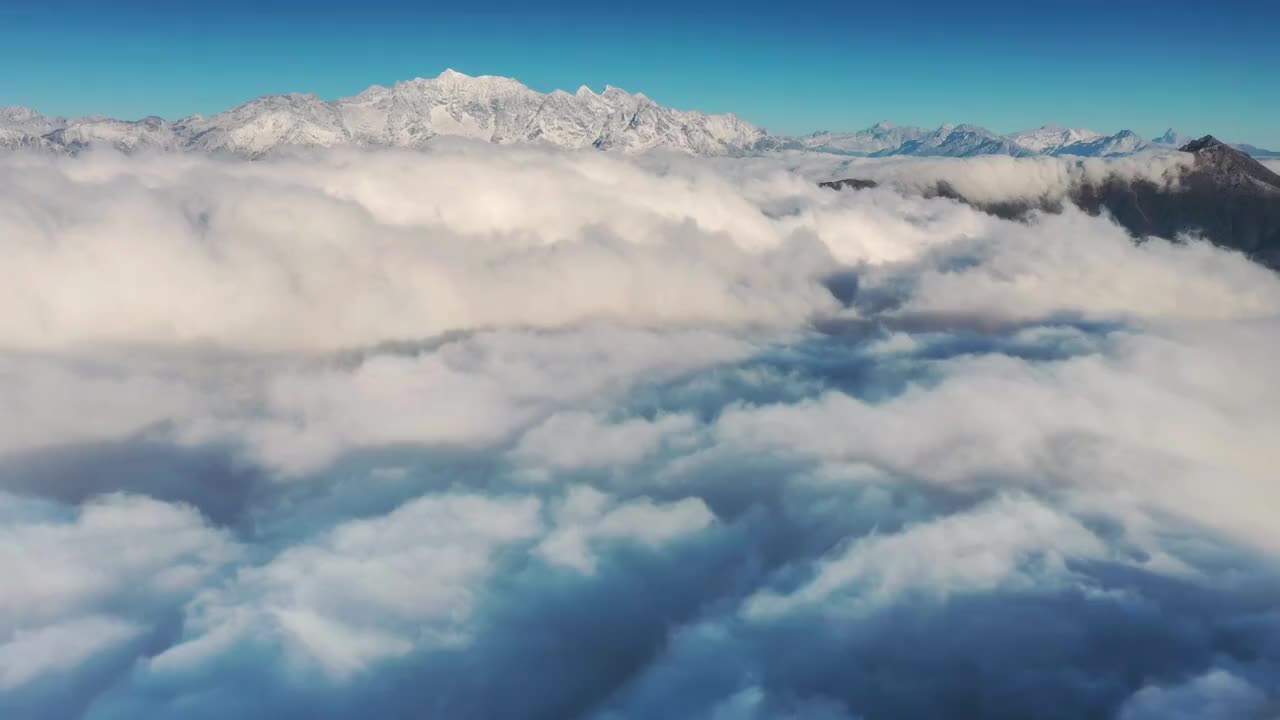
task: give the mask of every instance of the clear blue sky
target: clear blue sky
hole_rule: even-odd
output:
[[[213,0],[209,3],[82,0],[51,2],[0,0],[0,104],[26,104],[49,114],[178,115],[213,112],[269,92],[308,91],[330,98],[416,76],[434,76],[447,66],[471,74],[508,74],[539,90],[613,84],[677,107],[732,112],[779,133],[862,128],[882,119],[933,127],[945,121],[978,123],[1002,132],[1049,123],[1113,131],[1126,127],[1149,136],[1172,126],[1191,135],[1211,132],[1227,139],[1280,148],[1280,3],[1275,0],[1168,1],[983,2],[966,0],[858,3],[841,0],[784,3],[660,0],[635,5],[601,0],[543,3],[507,0],[439,5],[391,0],[288,2],[281,0]]]

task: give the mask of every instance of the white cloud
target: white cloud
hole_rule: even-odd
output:
[[[923,269],[915,278],[917,285],[900,314],[948,314],[979,317],[991,321],[1025,321],[1068,312],[1103,318],[1147,317],[1189,319],[1218,319],[1274,316],[1280,306],[1280,277],[1239,254],[1226,252],[1198,239],[1179,244],[1156,239],[1135,245],[1124,230],[1105,219],[1070,210],[1062,214],[1045,216],[1033,226],[1001,225],[986,240],[970,247],[975,261],[960,269],[943,267]]]
[[[1103,351],[1049,362],[1017,359],[1002,355],[962,356],[930,365],[938,382],[918,385],[887,401],[874,404],[834,391],[803,403],[731,408],[720,417],[713,432],[732,454],[769,452],[818,458],[825,462],[859,462],[948,485],[966,487],[999,480],[1049,487],[1067,486],[1081,493],[1132,493],[1150,508],[1171,513],[1269,551],[1280,549],[1280,537],[1264,508],[1280,501],[1280,492],[1270,480],[1280,453],[1272,439],[1280,434],[1280,418],[1274,410],[1280,400],[1271,384],[1259,384],[1280,344],[1280,325],[1271,320],[1115,334],[1103,346]]]
[[[1073,188],[1084,183],[1097,184],[1112,176],[1127,180],[1144,179],[1163,185],[1176,185],[1180,169],[1191,165],[1194,159],[1189,153],[1169,152],[1165,153],[1148,153],[1112,158],[1073,158],[988,156],[969,158],[897,158],[860,160],[847,169],[857,177],[872,179],[916,192],[932,191],[938,181],[945,182],[965,197],[978,202],[1036,201],[1040,200],[1061,201]]]
[[[1231,720],[1267,717],[1267,695],[1247,681],[1224,670],[1214,669],[1177,686],[1148,685],[1136,693],[1125,703],[1119,715],[1120,720]]]
[[[134,358],[126,358],[118,363],[80,357],[64,358],[0,353],[0,453],[26,451],[52,446],[99,442],[147,434],[168,421],[201,412],[211,402],[198,379],[131,366]]]
[[[857,285],[871,294],[911,286],[897,316],[982,323],[1023,322],[1063,312],[1103,318],[1224,318],[1268,316],[1280,305],[1280,280],[1240,256],[1197,243],[1179,246],[1153,240],[1137,247],[1109,221],[1070,213],[1025,224],[1003,222],[955,203],[881,192],[838,193],[822,190],[778,161],[657,159],[465,145],[425,153],[326,151],[265,163],[224,162],[195,156],[126,158],[100,153],[76,160],[6,154],[0,162],[0,232],[13,260],[0,269],[0,355],[4,452],[168,433],[190,442],[230,439],[273,468],[314,470],[349,449],[402,443],[467,444],[494,441],[561,408],[510,396],[511,383],[545,383],[549,377],[478,375],[441,356],[479,345],[571,344],[562,338],[515,340],[529,326],[580,326],[585,320],[625,344],[623,326],[709,329],[679,338],[664,354],[725,357],[709,334],[766,326],[785,336],[814,318],[877,315],[868,307],[841,311],[819,281],[842,262],[866,263]],[[1084,172],[1146,172],[1155,155],[1137,161],[903,161],[895,172],[925,176],[938,168],[975,177],[1031,169],[1052,178]],[[260,351],[324,351],[497,325],[510,332],[447,343],[440,349],[339,364]]]
[[[72,517],[17,517],[0,527],[0,574],[7,578],[5,593],[0,593],[0,628],[7,631],[54,622],[115,598],[131,597],[167,605],[199,588],[200,580],[236,557],[236,545],[223,533],[209,527],[195,509],[138,496],[110,495],[89,502]],[[0,504],[18,502],[9,496],[0,495]]]
[[[981,652],[987,671],[1037,690],[1005,697],[1011,713],[1033,714],[1032,700],[1074,710],[1140,713],[1273,677],[1275,630],[1255,609],[1274,605],[1280,385],[1269,382],[1280,346],[1280,280],[1241,256],[1202,243],[1134,242],[1109,220],[1070,212],[1012,224],[946,200],[904,196],[890,188],[840,194],[815,187],[813,173],[849,170],[906,185],[938,172],[969,194],[1050,196],[1091,173],[1163,177],[1168,157],[1112,161],[857,161],[807,166],[793,156],[739,160],[617,156],[458,144],[423,153],[323,151],[256,164],[184,157],[0,158],[0,421],[0,625],[0,715],[24,701],[53,717],[132,718],[325,714],[355,707],[481,717],[509,715],[937,717],[983,688],[935,669]],[[880,609],[913,613],[910,628],[836,622],[840,613]],[[174,497],[226,501],[216,529]],[[1010,601],[1051,630],[987,621]],[[1099,641],[1103,628],[1123,628],[1152,654]],[[68,711],[43,689],[87,687]],[[1203,673],[1228,654],[1233,682]],[[1163,679],[1141,690],[1135,670]],[[915,685],[898,695],[887,674]]]
[[[494,566],[495,556],[504,545],[529,539],[541,532],[538,500],[531,498],[489,498],[473,495],[422,496],[384,516],[344,522],[318,538],[291,546],[262,566],[242,569],[233,585],[208,593],[194,606],[187,639],[153,660],[152,669],[167,671],[183,667],[233,643],[237,635],[266,632],[274,635],[307,666],[313,665],[336,677],[346,677],[382,659],[401,656],[415,649],[439,647],[465,642],[475,595]]]
[[[174,612],[222,567],[236,559],[237,548],[225,534],[210,528],[194,509],[136,496],[112,495],[93,500],[71,515],[51,511],[50,507],[0,493],[0,574],[6,579],[0,597],[0,693],[75,670],[81,663],[151,631],[165,612]]]
[[[108,155],[40,162],[11,154],[0,157],[0,229],[9,259],[0,276],[0,338],[9,348],[48,349],[99,343],[159,345],[190,344],[253,350],[323,350],[492,325],[558,326],[595,317],[642,323],[790,324],[833,305],[814,277],[831,263],[820,242],[792,240],[789,228],[767,217],[720,176],[695,169],[659,176],[619,157],[466,146],[460,151],[363,153],[335,150],[289,160],[245,164],[163,156],[127,159]]]
[[[1142,179],[1165,185],[1176,184],[1179,169],[1193,162],[1191,154],[1172,152],[1151,152],[1113,158],[984,156],[964,158],[891,156],[882,158],[854,157],[808,152],[788,152],[765,159],[717,160],[724,172],[733,173],[743,166],[758,175],[783,168],[812,182],[848,179],[866,179],[912,193],[933,192],[939,181],[946,183],[966,197],[979,202],[1038,201],[1056,201],[1065,198],[1073,187],[1086,182],[1095,184],[1112,176],[1127,180]]]
[[[143,631],[142,626],[113,617],[90,616],[27,630],[18,630],[8,642],[0,643],[0,692],[11,690],[39,678],[74,668],[95,655],[136,637]]]
[[[355,366],[308,369],[275,375],[265,389],[263,405],[250,407],[247,418],[242,409],[208,423],[194,422],[187,426],[192,443],[221,434],[245,443],[256,460],[286,471],[312,470],[353,449],[404,444],[435,446],[486,446],[562,408],[613,400],[636,382],[656,381],[746,356],[758,346],[746,340],[720,333],[693,331],[658,332],[601,326],[551,333],[508,331],[485,333],[445,343],[431,351],[406,355],[374,355]],[[658,438],[635,424],[594,439],[590,458],[579,451],[576,462],[601,463],[612,452],[616,461],[625,461],[628,441],[654,442]],[[545,430],[535,430],[522,451],[561,464],[575,462],[570,448],[553,449]],[[675,432],[683,422],[670,419],[657,432]]]
[[[268,162],[235,163],[192,156],[125,158],[101,152],[77,159],[39,159],[10,153],[0,158],[0,228],[9,258],[0,277],[0,335],[7,348],[54,349],[92,344],[207,345],[226,349],[325,350],[486,326],[560,326],[595,317],[638,323],[791,325],[837,308],[817,280],[840,263],[902,261],[957,239],[986,235],[1007,224],[954,203],[887,192],[835,193],[821,189],[775,162],[671,160],[661,167],[617,156],[463,144],[425,152],[328,150]],[[875,162],[866,166],[898,179],[947,178],[973,194],[1050,193],[1077,177],[1101,173],[1148,174],[1173,161],[1155,155],[1108,161],[992,158],[967,161]]]
[[[0,355],[0,453],[19,454],[107,442],[146,440],[192,446],[227,442],[253,461],[288,474],[315,471],[348,451],[401,445],[476,447],[494,444],[563,410],[569,419],[593,406],[605,408],[636,384],[657,382],[749,356],[767,342],[787,335],[685,329],[657,330],[594,324],[560,331],[499,330],[479,332],[427,344],[323,358],[227,357],[203,361],[186,353],[156,357],[127,352],[104,352],[91,358],[77,353],[61,356]],[[610,436],[618,453],[629,440],[658,441],[635,422]],[[561,452],[557,462],[568,462],[569,447],[554,451],[545,432],[532,435],[527,449],[535,454]],[[657,424],[658,435],[676,433],[685,421],[672,417]],[[599,463],[603,445],[590,448]]]
[[[1106,545],[1077,521],[1029,498],[1005,496],[972,510],[906,528],[895,534],[870,536],[852,542],[847,549],[820,562],[814,579],[786,595],[764,590],[748,600],[744,609],[748,618],[769,618],[800,608],[817,608],[831,614],[861,613],[884,608],[908,593],[943,599],[952,594],[1004,588],[1019,591],[1053,591],[1062,584],[1076,581],[1066,563],[1072,560],[1106,558]]]
[[[467,645],[472,635],[475,609],[484,602],[487,583],[504,554],[516,559],[528,548],[552,563],[567,565],[586,572],[595,568],[601,543],[633,543],[655,547],[708,527],[716,518],[697,497],[663,504],[644,498],[619,503],[591,488],[577,487],[557,507],[550,527],[542,517],[540,501],[532,497],[490,497],[456,494],[428,495],[409,501],[386,515],[343,522],[319,537],[297,543],[260,566],[242,567],[232,583],[206,591],[188,608],[185,638],[148,662],[148,669],[159,676],[180,674],[252,641],[279,645],[303,673],[314,668],[342,682],[385,661],[417,652],[433,652]]]
[[[684,414],[663,415],[652,420],[632,418],[615,423],[609,423],[589,413],[578,411],[569,411],[555,414],[523,435],[513,454],[516,460],[559,469],[595,468],[636,463],[668,441],[677,441],[694,431],[697,422],[692,416]]]
[[[707,528],[715,521],[715,516],[700,498],[688,498],[668,503],[657,503],[648,498],[639,498],[610,507],[610,497],[589,487],[579,486],[571,489],[559,509],[557,527],[539,545],[537,551],[551,562],[572,567],[584,572],[593,572],[597,561],[591,547],[593,543],[608,541],[624,541],[656,546]]]

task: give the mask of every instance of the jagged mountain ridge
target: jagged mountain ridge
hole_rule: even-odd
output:
[[[906,142],[898,148],[872,153],[873,158],[896,155],[949,157],[970,157],[982,155],[1007,155],[1017,157],[1035,155],[1036,152],[1021,146],[982,127],[967,124],[957,125],[945,124],[936,130]]]
[[[110,146],[122,151],[200,151],[257,157],[285,147],[346,145],[384,147],[419,147],[440,136],[461,136],[500,144],[539,143],[568,149],[594,148],[632,153],[660,149],[710,156],[750,155],[775,150],[803,150],[847,155],[971,157],[981,155],[1057,155],[1103,157],[1125,155],[1148,150],[1173,150],[1188,139],[1171,130],[1150,142],[1126,129],[1113,135],[1049,126],[1003,135],[975,125],[944,125],[934,130],[883,122],[858,132],[820,132],[798,137],[776,136],[731,114],[710,114],[666,108],[643,95],[608,86],[599,94],[584,86],[573,94],[560,90],[541,94],[508,77],[469,76],[448,69],[436,77],[401,81],[389,87],[375,85],[356,95],[329,101],[312,94],[293,93],[263,96],[209,117],[195,115],[171,122],[154,116],[132,121],[96,116],[76,118],[48,117],[22,106],[0,107],[0,147],[74,153],[91,146]],[[1258,157],[1276,157],[1280,154],[1247,145],[1234,146]]]
[[[1191,136],[1184,135],[1176,131],[1171,127],[1162,135],[1151,140],[1152,143],[1177,147],[1181,147],[1194,140]]]
[[[981,155],[1111,157],[1129,155],[1149,150],[1172,151],[1193,139],[1170,129],[1155,139],[1147,140],[1128,129],[1106,135],[1084,128],[1063,128],[1052,125],[1001,135],[979,126],[945,124],[935,130],[882,122],[869,128],[854,132],[822,131],[789,139],[782,147],[845,155],[879,157],[902,156],[949,157],[971,157]],[[1231,145],[1257,157],[1280,157],[1280,154],[1250,145]]]
[[[1090,142],[1103,136],[1099,133],[1086,129],[1066,129],[1051,125],[1046,125],[1038,128],[1008,134],[1004,136],[1009,141],[1029,150],[1042,154],[1053,154],[1064,148],[1081,143]]]
[[[985,128],[969,124],[945,124],[934,130],[911,126],[898,126],[885,121],[866,129],[851,133],[824,131],[791,139],[791,143],[807,150],[847,155],[881,157],[898,155],[952,157],[968,157],[980,155],[998,155],[1025,156],[1047,153],[1071,142],[1093,139],[1100,136],[1092,131],[1064,130],[1050,126],[1001,136]]]
[[[821,131],[791,139],[793,143],[806,150],[836,154],[859,155],[869,155],[879,152],[895,150],[907,142],[921,138],[929,133],[927,129],[910,126],[900,126],[884,121],[864,130],[853,132],[843,132]]]
[[[593,147],[633,153],[662,147],[698,155],[740,155],[768,150],[781,145],[781,140],[731,114],[714,115],[663,107],[640,93],[631,94],[609,85],[601,94],[582,86],[574,95],[560,90],[541,94],[512,79],[493,76],[472,77],[448,69],[438,77],[403,81],[390,87],[374,86],[354,96],[328,101],[311,94],[294,93],[261,97],[209,117],[193,116],[174,121],[150,118],[134,122],[101,118],[47,118],[22,107],[0,110],[0,145],[75,151],[94,144],[110,145],[127,152],[145,149],[223,152],[256,157],[282,147],[350,145],[388,147],[418,147],[439,136],[462,136],[499,144],[538,143],[573,149]]]

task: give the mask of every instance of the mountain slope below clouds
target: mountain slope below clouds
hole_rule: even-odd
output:
[[[1207,135],[1178,149],[1191,155],[1191,162],[1173,164],[1161,181],[1116,171],[1099,177],[1096,173],[1082,173],[1068,190],[1065,199],[1091,214],[1107,213],[1138,238],[1153,236],[1173,239],[1185,233],[1198,233],[1219,246],[1238,250],[1272,269],[1280,270],[1280,176],[1244,152]],[[916,187],[925,187],[924,195],[949,197],[991,213],[1011,219],[1026,219],[1033,211],[1062,212],[1064,200],[1047,197],[1037,200],[967,196],[945,181],[926,180]],[[870,179],[848,178],[819,184],[837,190],[862,190],[880,184]]]
[[[1210,136],[1206,136],[1179,149],[1194,155],[1194,163],[1182,169],[1175,183],[1165,188],[1148,180],[1125,181],[1113,176],[1100,183],[1083,184],[1072,193],[1071,200],[1084,210],[1095,214],[1106,211],[1136,236],[1174,237],[1184,232],[1198,232],[1216,244],[1239,250],[1273,269],[1280,269],[1280,177],[1247,154]]]

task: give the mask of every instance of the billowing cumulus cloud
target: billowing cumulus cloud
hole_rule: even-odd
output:
[[[327,350],[488,326],[553,326],[595,318],[642,323],[719,323],[792,324],[833,304],[814,279],[831,260],[820,241],[765,216],[727,182],[705,170],[657,175],[610,156],[495,151],[468,145],[466,151],[441,149],[427,156],[406,153],[332,154],[268,164],[160,157],[138,160],[104,156],[57,162],[7,159],[0,167],[0,183],[9,190],[0,208],[0,227],[13,261],[5,264],[0,331],[8,348],[40,350],[96,343],[210,346],[238,350]]]
[[[88,683],[84,690],[92,692],[93,675],[123,668],[173,630],[185,603],[240,556],[237,543],[225,532],[211,527],[193,507],[113,492],[107,469],[100,484],[106,492],[74,509],[0,493],[0,570],[6,578],[4,592],[0,594],[0,707],[21,713],[70,712],[82,709],[91,697],[68,697],[65,688]]]
[[[326,674],[341,677],[360,670],[379,659],[404,655],[418,645],[448,645],[464,641],[473,591],[491,569],[492,555],[504,544],[534,536],[538,530],[538,502],[533,499],[495,500],[474,496],[439,495],[407,502],[385,516],[342,522],[320,538],[289,547],[263,566],[243,570],[229,589],[200,599],[200,633],[154,658],[150,666],[163,672],[195,662],[211,642],[226,642],[228,633],[253,631],[278,635],[278,641]]]
[[[599,718],[1231,718],[1272,720],[1280,715],[1280,485],[1280,384],[1272,381],[1280,341],[1280,282],[1275,273],[1195,237],[1135,241],[1110,220],[1070,210],[1015,223],[907,191],[940,180],[989,199],[1057,197],[1081,178],[1111,174],[1162,179],[1178,158],[878,161],[796,155],[714,160],[458,144],[416,152],[315,151],[255,162],[167,156],[49,158],[12,153],[0,164],[0,573],[0,715],[57,719],[442,717]],[[842,174],[884,179],[875,190],[836,193],[813,182]]]
[[[813,579],[787,596],[765,592],[749,599],[744,607],[749,617],[768,617],[782,614],[801,606],[839,615],[857,612],[863,606],[884,607],[903,595],[921,592],[943,599],[949,594],[1011,586],[1029,590],[1052,589],[1055,582],[1072,578],[1066,566],[1069,560],[1101,559],[1106,556],[1105,545],[1078,522],[1033,501],[1001,497],[979,508],[917,525],[888,536],[873,534],[852,544],[841,556],[821,561]]]

